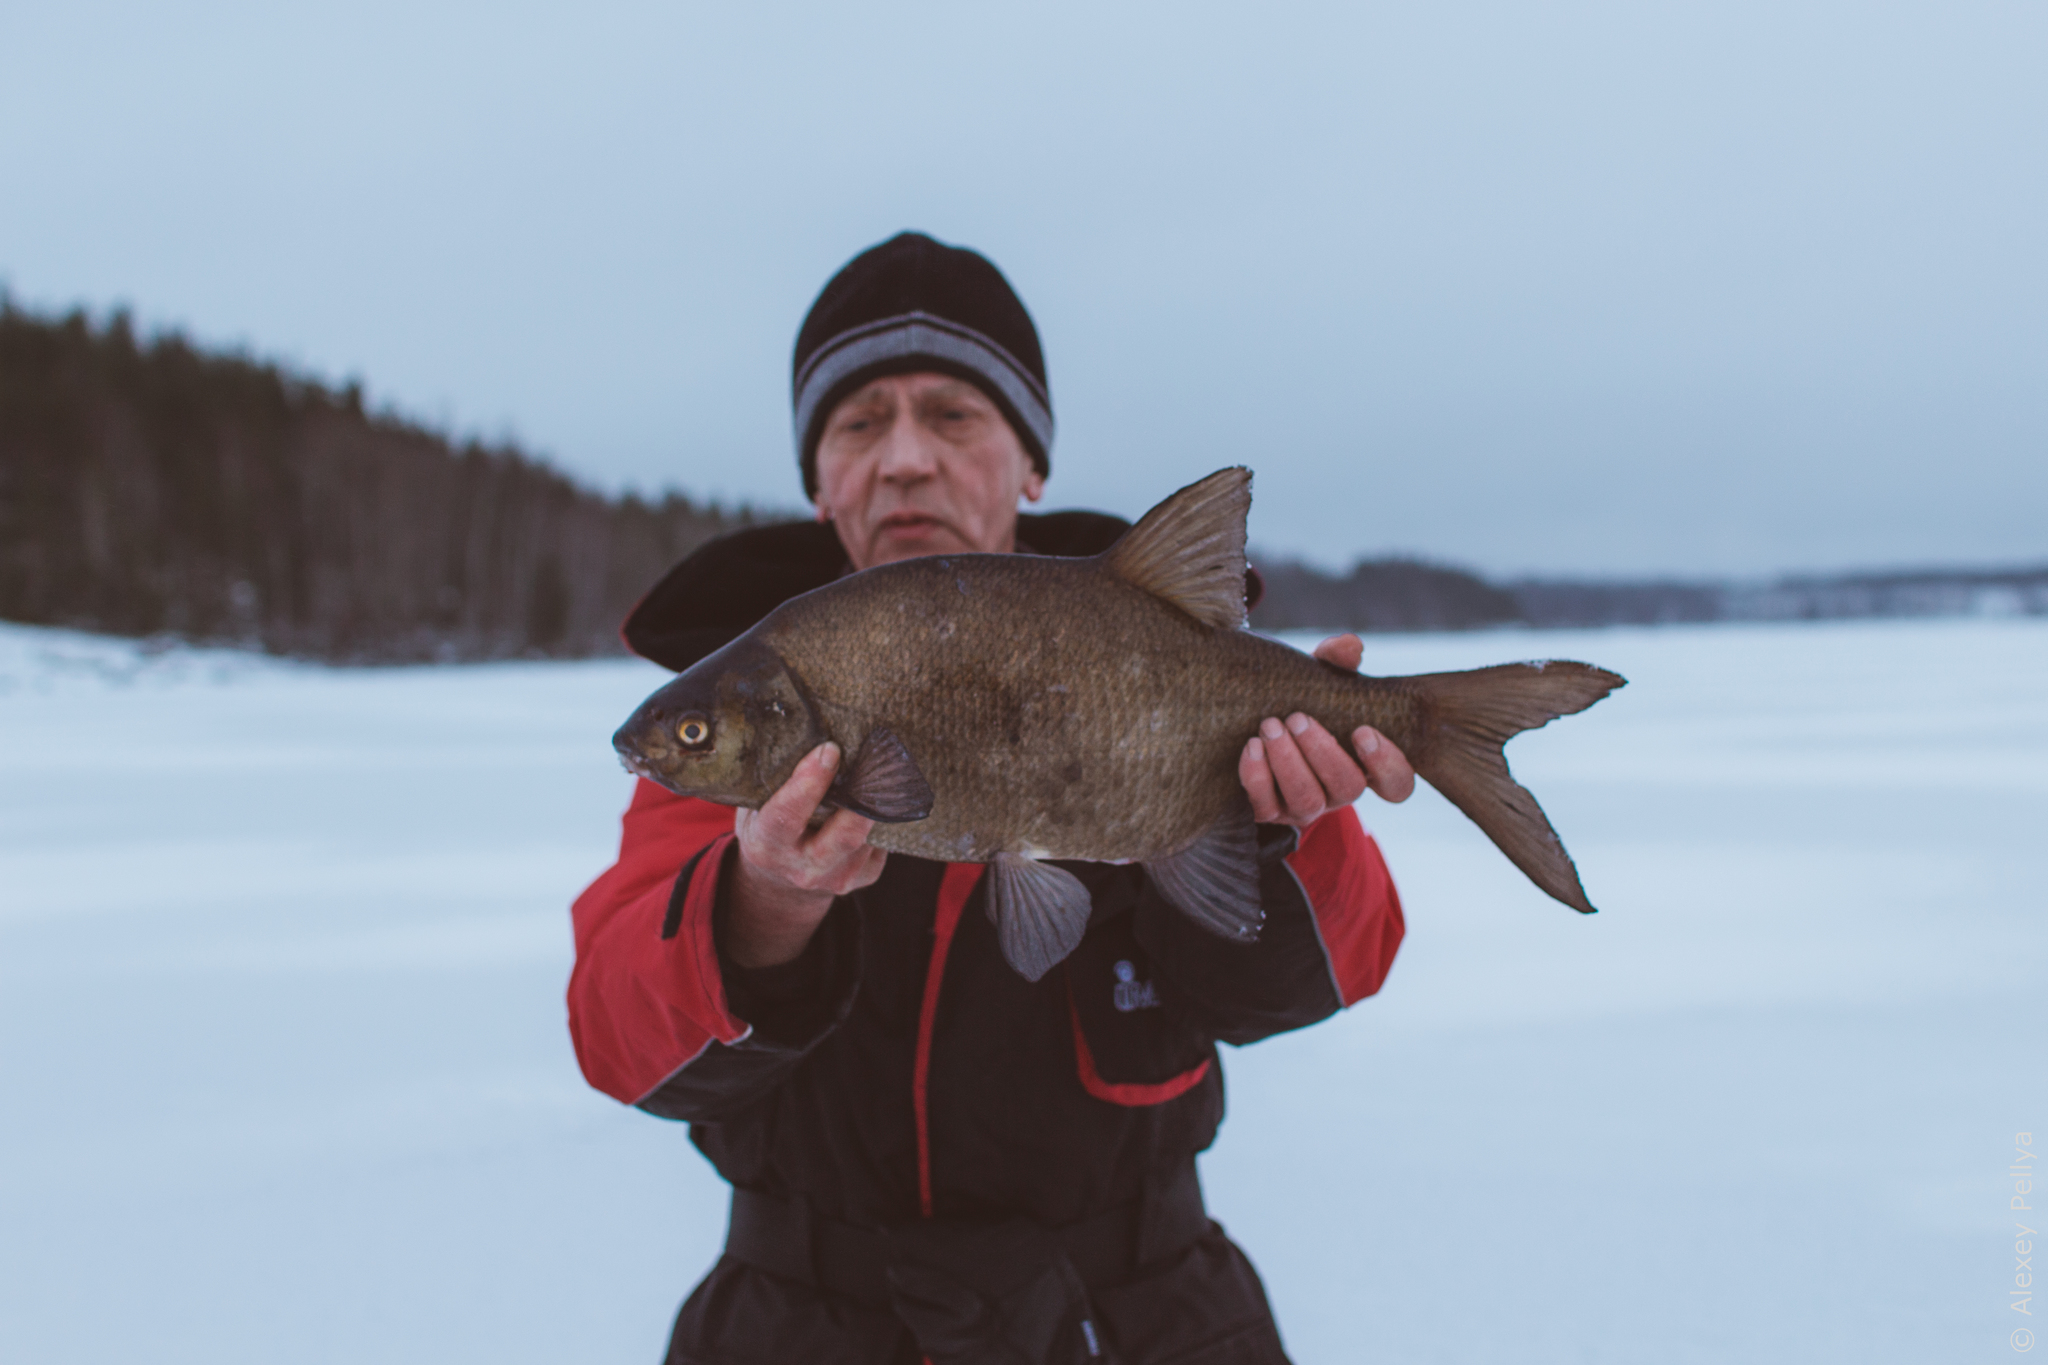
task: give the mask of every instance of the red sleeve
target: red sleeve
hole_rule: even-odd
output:
[[[1400,899],[1375,839],[1364,831],[1354,810],[1348,807],[1321,817],[1303,832],[1296,850],[1286,858],[1312,909],[1341,1003],[1346,1007],[1380,989],[1405,932]]]
[[[572,907],[576,956],[568,990],[569,1025],[578,1060],[590,1085],[625,1103],[637,1103],[716,1041],[732,1044],[750,1031],[728,1008],[713,937],[712,916],[720,861],[733,836],[733,809],[673,793],[640,779],[624,818],[619,860],[579,896]],[[680,875],[692,877],[682,896],[675,896]]]

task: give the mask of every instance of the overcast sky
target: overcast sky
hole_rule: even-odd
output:
[[[1133,512],[1226,462],[1255,468],[1254,542],[1339,566],[1359,555],[1407,551],[1497,572],[1734,573],[1908,563],[2048,561],[2048,0],[1661,3],[1153,4],[452,4],[359,2],[345,6],[10,4],[0,9],[0,277],[24,307],[132,305],[139,319],[366,385],[374,401],[457,432],[513,437],[590,482],[796,505],[787,398],[789,345],[810,298],[847,256],[907,225],[985,251],[1018,286],[1044,335],[1059,426],[1047,503]]]

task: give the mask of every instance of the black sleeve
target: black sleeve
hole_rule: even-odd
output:
[[[1240,1045],[1323,1020],[1340,1009],[1341,999],[1312,909],[1296,877],[1284,861],[1297,845],[1298,831],[1286,825],[1259,825],[1260,880],[1265,919],[1255,943],[1229,941],[1204,929],[1165,900],[1147,878],[1134,913],[1136,935],[1194,1019],[1218,1040]]]
[[[767,1096],[849,1014],[860,977],[858,911],[850,898],[837,899],[802,953],[789,963],[758,969],[742,968],[728,957],[722,934],[717,932],[718,960],[730,1012],[750,1026],[750,1033],[733,1044],[714,1041],[637,1105],[658,1117],[687,1121],[724,1119]],[[719,874],[721,909],[731,854]],[[685,894],[680,878],[677,896]]]

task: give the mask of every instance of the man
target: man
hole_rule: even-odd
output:
[[[1032,984],[1008,968],[982,908],[981,868],[888,856],[864,842],[871,823],[843,809],[813,822],[841,755],[823,744],[758,812],[718,807],[640,782],[626,816],[619,862],[577,900],[571,1028],[586,1077],[612,1097],[691,1125],[691,1138],[736,1189],[726,1253],[681,1308],[670,1346],[670,1362],[1285,1361],[1253,1268],[1203,1211],[1193,1166],[1223,1114],[1215,1042],[1243,1043],[1315,1021],[1379,988],[1403,933],[1399,901],[1376,848],[1349,807],[1366,789],[1404,800],[1414,776],[1397,748],[1368,728],[1349,737],[1357,757],[1306,715],[1269,718],[1243,749],[1238,773],[1260,826],[1265,924],[1256,944],[1225,943],[1169,907],[1136,866],[1073,865],[1094,899],[1088,934],[1061,967]],[[978,255],[906,233],[855,258],[824,289],[797,337],[792,386],[799,465],[817,523],[751,528],[686,558],[635,610],[624,634],[636,652],[679,670],[728,641],[787,598],[851,571],[933,552],[1095,554],[1127,525],[1095,512],[1019,517],[1047,480],[1053,415],[1032,320],[998,271]],[[1358,667],[1359,640],[1344,635],[1316,651],[1337,667]]]

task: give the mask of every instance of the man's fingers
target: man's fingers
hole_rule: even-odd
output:
[[[1368,785],[1367,774],[1347,751],[1321,724],[1305,714],[1297,712],[1287,718],[1285,723],[1323,792],[1322,803],[1331,808],[1352,804],[1362,796]]]
[[[1412,794],[1415,782],[1415,771],[1400,749],[1372,727],[1360,727],[1353,733],[1353,743],[1365,767],[1370,788],[1383,799],[1393,803],[1404,801]]]
[[[873,884],[881,875],[886,864],[887,854],[884,850],[869,847],[865,849],[865,858],[839,890],[838,894],[846,894]]]
[[[836,773],[840,755],[839,746],[828,741],[800,760],[791,776],[759,809],[758,831],[767,842],[792,847],[801,841],[806,827],[816,812]]]
[[[882,854],[865,843],[874,821],[842,809],[830,812],[815,828],[809,827],[831,785],[840,757],[837,745],[826,743],[807,755],[758,812],[737,811],[734,824],[745,859],[762,875],[786,887],[802,890],[829,890],[836,894],[873,882],[880,874]]]
[[[1251,803],[1254,821],[1260,823],[1277,823],[1281,818],[1281,809],[1262,739],[1255,737],[1248,741],[1241,755],[1238,770],[1241,783]]]
[[[867,846],[866,839],[875,822],[852,812],[843,809],[832,812],[820,826],[805,839],[803,852],[815,862],[838,864],[848,862]]]
[[[873,883],[880,876],[887,853],[864,843],[873,822],[845,811],[837,811],[809,839],[800,854],[798,879],[803,886],[842,895]]]
[[[1287,727],[1273,717],[1262,723],[1260,733],[1266,757],[1289,821],[1299,823],[1309,822],[1321,814],[1326,804],[1324,791]]]
[[[1313,651],[1313,657],[1339,668],[1349,671],[1357,671],[1361,664],[1363,648],[1361,639],[1355,634],[1347,633],[1325,639]]]

